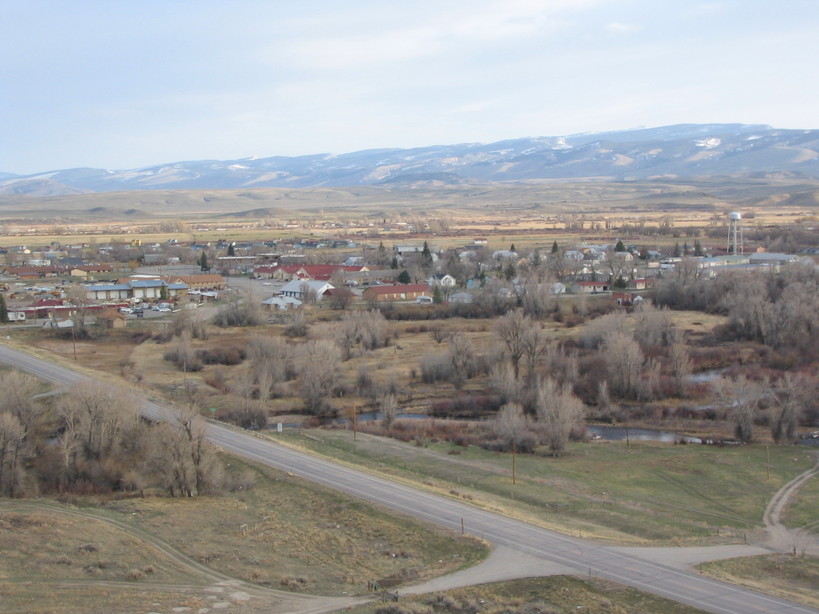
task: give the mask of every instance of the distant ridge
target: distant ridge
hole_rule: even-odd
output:
[[[670,179],[732,175],[764,176],[773,173],[794,177],[819,178],[819,130],[784,130],[761,125],[725,124],[687,124],[591,134],[514,139],[487,144],[472,143],[405,149],[376,149],[337,155],[321,154],[293,157],[280,156],[221,161],[213,160],[178,162],[128,170],[70,169],[20,176],[0,172],[0,194],[13,195],[51,196],[81,193],[140,190],[225,189],[339,187],[363,185],[451,185],[486,182],[526,182],[563,179],[624,181],[665,178]]]

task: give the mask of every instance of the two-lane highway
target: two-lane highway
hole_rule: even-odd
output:
[[[463,523],[468,533],[481,537],[493,544],[506,546],[539,558],[573,568],[580,574],[605,578],[715,613],[754,614],[772,613],[793,614],[819,613],[813,609],[647,560],[632,552],[625,553],[588,541],[563,535],[454,500],[336,464],[328,460],[287,448],[251,433],[212,423],[208,428],[208,438],[226,451],[347,493],[382,506],[459,531]],[[62,385],[78,382],[87,376],[0,344],[0,360],[43,379]],[[174,408],[145,399],[143,412],[152,418],[165,419],[173,416]]]

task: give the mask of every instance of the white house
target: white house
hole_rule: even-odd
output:
[[[436,286],[449,287],[453,287],[457,284],[455,278],[448,274],[438,273],[427,279],[427,284],[432,287]]]
[[[298,307],[303,304],[301,300],[290,296],[275,296],[262,301],[262,305],[271,310],[286,310]]]
[[[309,295],[314,294],[317,300],[321,300],[325,292],[335,288],[331,284],[325,281],[313,280],[306,280],[294,279],[283,286],[280,290],[280,295],[295,298],[304,301]]]

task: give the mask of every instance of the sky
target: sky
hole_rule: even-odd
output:
[[[80,167],[127,169],[177,161],[340,153],[377,148],[399,148],[607,131],[685,123],[743,123],[807,129],[819,129],[819,2],[812,0],[415,0],[400,2],[384,0],[149,0],[115,2],[104,0],[3,0],[0,4],[0,171],[21,174]]]

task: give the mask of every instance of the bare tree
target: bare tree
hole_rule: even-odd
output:
[[[281,337],[271,336],[254,335],[247,344],[248,361],[255,376],[257,384],[261,391],[263,379],[270,384],[269,389],[266,385],[268,397],[273,387],[288,380],[293,367],[293,347],[288,341]]]
[[[564,451],[574,425],[581,421],[585,413],[585,406],[571,391],[568,386],[560,386],[552,379],[547,377],[538,381],[536,395],[535,407],[538,419],[545,427],[547,441],[553,456],[560,456]]]
[[[0,373],[0,388],[3,392],[0,396],[0,412],[7,411],[18,419],[26,433],[34,431],[42,421],[45,410],[43,405],[34,399],[40,385],[35,378],[15,369]]]
[[[335,339],[341,350],[345,361],[352,357],[354,349],[370,350],[385,346],[387,338],[387,325],[386,320],[379,310],[371,310],[369,311],[353,311],[345,313],[341,320],[335,327]]]
[[[81,337],[86,334],[86,317],[88,309],[91,306],[92,302],[85,287],[79,284],[68,285],[64,290],[67,299],[75,308],[73,318],[74,331],[77,336]]]
[[[515,377],[519,377],[520,373],[520,363],[526,349],[524,340],[529,330],[535,324],[520,310],[515,310],[509,312],[497,320],[494,329],[495,333],[499,338],[505,347],[507,355],[512,365]]]
[[[190,309],[183,309],[174,315],[173,326],[173,334],[180,337],[186,330],[192,338],[206,340],[209,335],[208,325],[206,320],[197,315],[196,312]]]
[[[639,387],[644,358],[638,343],[629,335],[622,332],[613,331],[604,335],[602,350],[611,390],[620,397],[627,397],[636,398],[640,391]]]
[[[580,341],[583,346],[590,348],[596,347],[603,342],[605,335],[615,332],[625,334],[629,334],[629,327],[626,315],[622,312],[614,312],[591,320],[580,334]]]
[[[668,349],[668,354],[672,375],[674,379],[677,396],[682,397],[686,396],[687,380],[692,371],[692,365],[688,348],[682,331],[675,329],[672,335],[671,343]]]
[[[341,354],[337,344],[326,340],[320,339],[307,341],[298,350],[298,365],[300,389],[307,411],[321,415],[328,411],[328,400],[338,387],[341,380]]]
[[[523,394],[523,383],[515,376],[513,368],[509,360],[496,361],[491,369],[490,374],[490,381],[491,385],[498,393],[503,401],[507,403],[512,402],[520,402]]]
[[[241,399],[241,403],[238,412],[233,412],[234,419],[238,424],[244,428],[258,429],[265,425],[266,419],[266,415],[253,404],[252,402],[257,393],[257,379],[251,365],[246,365],[236,370],[234,375],[229,384],[230,390]]]
[[[457,389],[461,389],[464,385],[465,381],[474,375],[475,365],[476,360],[474,348],[470,339],[463,334],[454,334],[450,339],[448,351],[450,361],[452,366],[451,381]]]
[[[195,474],[190,455],[186,449],[186,437],[182,430],[164,422],[152,428],[152,448],[150,453],[151,467],[170,496],[193,496],[195,487]]]
[[[551,342],[539,325],[533,323],[533,325],[525,331],[521,340],[522,345],[527,368],[527,380],[530,384],[534,377],[538,362],[546,355],[550,348]]]
[[[642,302],[634,311],[634,338],[645,348],[666,345],[670,341],[673,325],[665,309],[655,307],[649,302]]]
[[[306,319],[302,310],[298,309],[292,311],[284,328],[284,334],[288,337],[302,337],[306,336],[308,327]]]
[[[533,318],[539,319],[544,317],[554,309],[556,299],[551,292],[550,285],[545,275],[545,268],[538,267],[521,276],[518,288],[518,301],[525,314]]]
[[[213,319],[214,324],[221,327],[246,326],[255,326],[263,323],[265,319],[261,304],[250,292],[242,295],[236,294],[229,297],[227,302],[217,313]]]
[[[517,450],[525,451],[526,447],[525,442],[533,443],[534,439],[530,419],[525,414],[520,404],[516,403],[507,403],[500,408],[493,422],[492,427],[495,436],[499,438],[507,449],[514,445]]]
[[[727,416],[734,426],[734,436],[743,443],[752,441],[754,420],[760,404],[768,387],[766,383],[758,383],[743,376],[739,376],[733,379],[719,379],[714,382],[713,387],[721,400]]]
[[[64,436],[79,443],[79,450],[86,460],[99,460],[114,453],[120,445],[120,436],[127,424],[138,419],[137,407],[131,395],[126,391],[113,386],[91,381],[85,381],[76,385],[59,401],[58,412],[64,423],[65,431]]]
[[[602,413],[608,412],[611,408],[611,401],[609,392],[608,383],[605,379],[598,382],[597,405],[598,411]]]
[[[796,429],[800,414],[808,406],[810,398],[815,398],[816,386],[814,381],[813,387],[806,375],[786,373],[773,390],[774,396],[779,407],[779,413],[771,422],[772,437],[776,443],[790,443],[796,440]]]
[[[389,431],[396,417],[398,409],[396,395],[388,392],[381,398],[380,407],[382,414],[382,425],[385,430]]]
[[[26,446],[26,432],[24,426],[16,416],[4,410],[0,415],[0,497],[16,497],[22,493],[22,483],[24,478],[23,463]]]
[[[350,289],[344,286],[335,286],[330,295],[329,303],[331,308],[337,310],[346,310],[355,300],[356,296]]]
[[[193,475],[194,492],[199,495],[217,493],[222,481],[221,466],[216,459],[213,447],[206,439],[206,425],[199,413],[198,408],[188,408],[180,410],[176,420],[179,429],[183,435],[182,439],[176,438],[179,444],[189,457]]]

